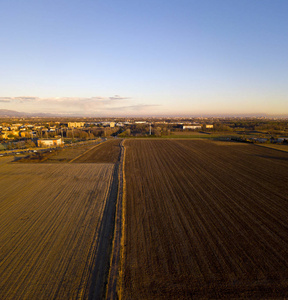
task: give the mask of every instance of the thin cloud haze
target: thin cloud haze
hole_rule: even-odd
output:
[[[135,105],[125,106],[120,107],[110,108],[110,110],[118,110],[116,109],[125,111],[128,110],[135,110],[140,111],[142,112],[143,110],[157,107],[162,106],[157,104],[152,105],[150,104],[139,104]]]
[[[116,95],[114,96],[105,96],[83,97],[50,97],[45,98],[28,96],[8,97],[1,97],[0,101],[6,109],[15,109],[15,105],[17,105],[17,110],[23,112],[44,113],[42,112],[51,113],[57,115],[68,115],[99,116],[112,114],[117,115],[125,115],[133,113],[137,114],[141,113],[141,114],[149,112],[153,113],[155,108],[161,105],[155,104],[135,103],[135,100],[130,97]]]

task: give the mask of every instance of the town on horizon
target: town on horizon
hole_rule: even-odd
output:
[[[288,119],[260,117],[170,117],[152,117],[102,118],[42,117],[0,117],[0,149],[5,155],[11,153],[16,149],[21,150],[25,153],[26,149],[32,150],[36,147],[57,147],[78,145],[78,143],[89,142],[110,138],[148,138],[198,138],[222,140],[230,140],[239,142],[260,143],[287,144],[288,140]]]

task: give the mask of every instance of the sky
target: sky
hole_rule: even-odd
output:
[[[262,115],[288,116],[288,0],[97,0],[1,0],[0,5],[0,108],[32,113],[43,112],[58,114],[92,116],[157,116]]]

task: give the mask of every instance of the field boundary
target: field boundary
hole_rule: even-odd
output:
[[[112,242],[111,238],[113,234],[115,219],[118,189],[118,179],[119,165],[115,164],[111,179],[110,187],[107,198],[99,231],[98,243],[97,252],[95,255],[94,270],[91,277],[91,284],[89,290],[89,295],[87,295],[87,299],[102,299],[105,294],[106,283],[109,272],[109,267],[110,257],[112,250]]]
[[[110,265],[110,269],[108,277],[108,282],[107,286],[106,299],[122,299],[122,285],[123,253],[124,225],[125,221],[124,214],[125,184],[124,173],[125,155],[124,140],[122,140],[120,144],[121,149],[119,162],[118,175],[118,190],[116,208],[115,222],[114,233]]]
[[[122,175],[122,180],[123,178],[122,187],[123,191],[122,196],[122,216],[121,214],[122,220],[122,226],[121,230],[122,230],[121,234],[120,255],[120,263],[119,278],[118,287],[117,285],[118,291],[118,295],[120,300],[123,298],[123,286],[124,282],[123,277],[124,272],[125,252],[125,235],[126,217],[125,219],[126,213],[126,186],[125,167],[126,153],[124,144],[125,140],[122,141],[123,150],[123,154]]]

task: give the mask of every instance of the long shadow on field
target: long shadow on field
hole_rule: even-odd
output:
[[[105,290],[109,273],[110,259],[112,248],[113,235],[114,231],[116,206],[118,187],[118,179],[119,163],[116,163],[113,174],[113,178],[103,216],[101,223],[99,235],[99,240],[98,244],[96,257],[94,263],[95,268],[92,274],[91,283],[88,299],[105,299]]]
[[[279,160],[288,161],[288,157],[281,157],[265,155],[255,155],[262,158],[273,159]],[[278,150],[277,148],[276,150]]]

